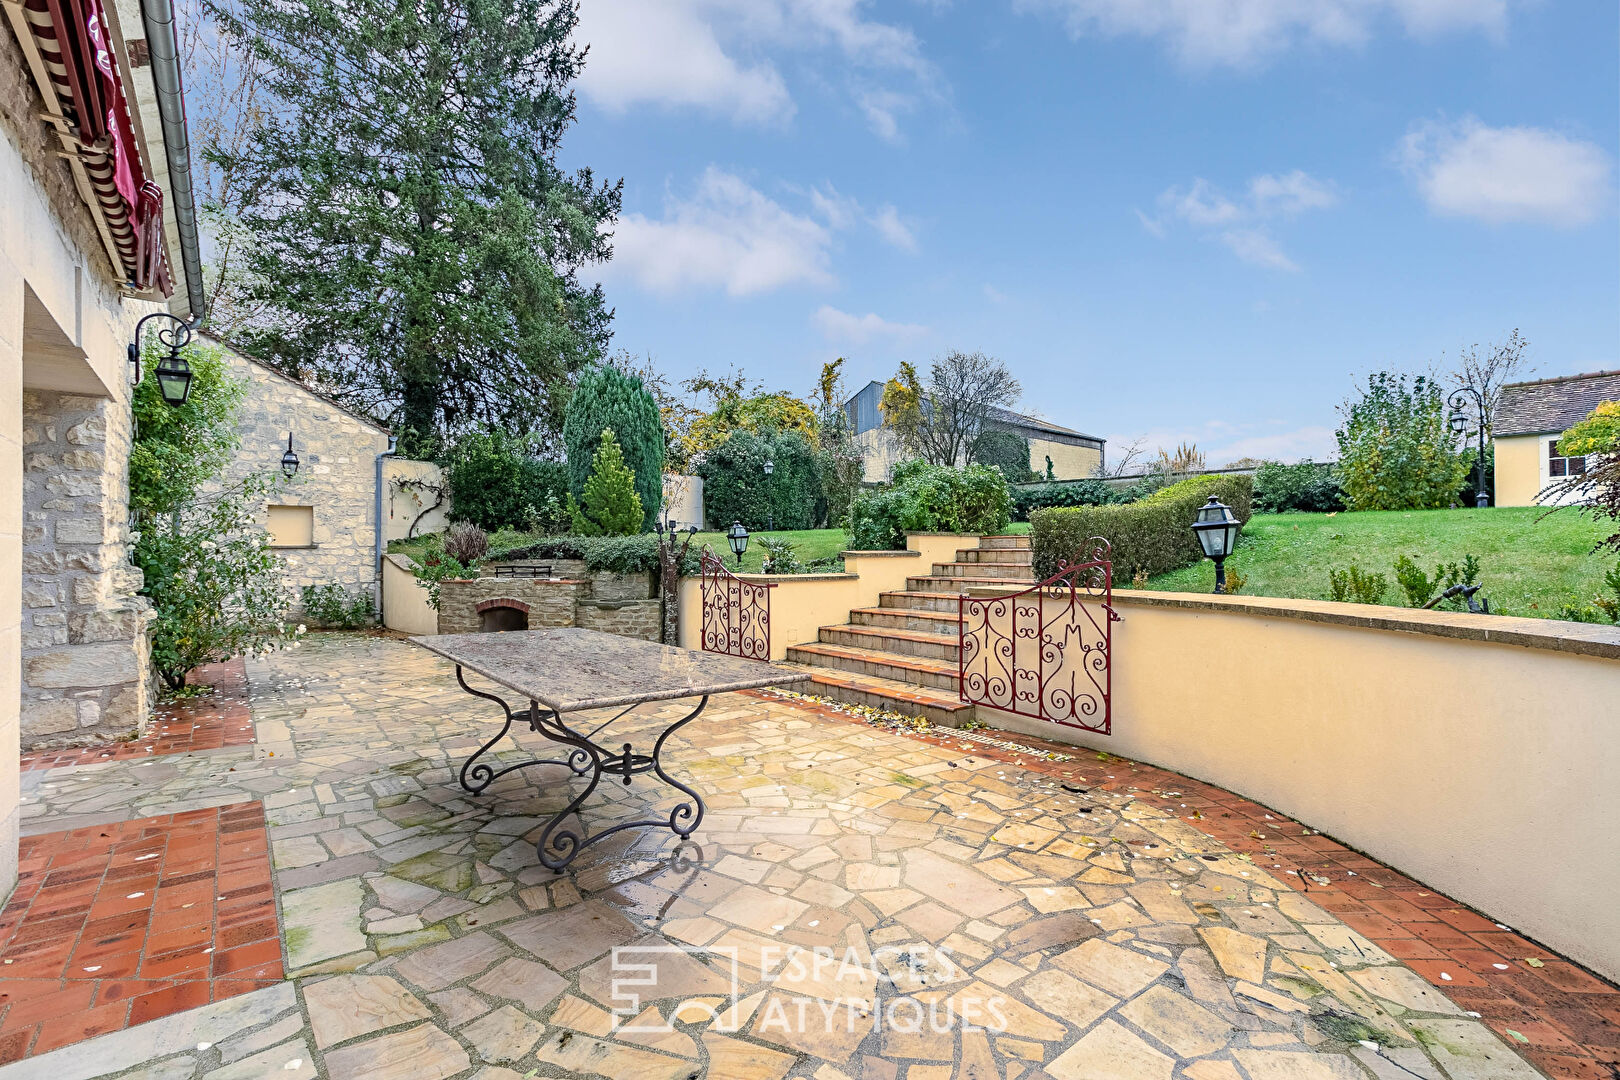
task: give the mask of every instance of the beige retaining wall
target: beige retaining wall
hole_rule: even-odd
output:
[[[389,629],[412,635],[433,635],[438,633],[438,614],[429,602],[427,590],[418,585],[410,559],[402,554],[388,554],[383,558],[381,583],[382,597],[382,623]]]
[[[1113,734],[1110,738],[980,708],[984,721],[1157,764],[1250,796],[1356,848],[1613,978],[1620,977],[1620,848],[1614,837],[1620,802],[1620,630],[1581,624],[1303,601],[1128,591],[1115,594],[1122,621],[1113,625]]]
[[[771,660],[782,660],[791,646],[817,640],[820,626],[846,622],[850,609],[877,606],[882,592],[905,590],[906,577],[929,575],[935,562],[954,562],[956,550],[975,547],[979,539],[972,535],[908,533],[906,551],[844,552],[844,574],[774,575],[750,574],[738,575],[746,582],[775,585],[770,594]],[[684,648],[701,649],[701,587],[699,578],[686,578],[681,581],[680,642]]]

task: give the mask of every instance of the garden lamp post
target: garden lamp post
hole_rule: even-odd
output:
[[[774,489],[771,479],[775,468],[773,460],[767,458],[763,464],[763,471],[766,477],[768,512],[768,531],[774,531],[774,502],[773,495]]]
[[[1453,392],[1448,403],[1452,411],[1449,423],[1452,431],[1466,444],[1468,440],[1477,436],[1478,443],[1475,469],[1476,477],[1476,508],[1486,508],[1491,501],[1485,489],[1486,426],[1484,396],[1470,384]],[[1475,432],[1469,432],[1470,418],[1468,411],[1471,397]]]
[[[293,448],[293,433],[289,430],[287,449],[281,457],[281,468],[284,475],[289,481],[293,479],[300,467],[300,460]]]
[[[134,369],[134,381],[137,386],[141,380],[141,338],[145,324],[155,318],[168,319],[172,325],[157,330],[159,340],[169,351],[158,362],[156,372],[158,387],[163,400],[172,407],[184,406],[194,377],[189,364],[180,354],[181,349],[189,343],[191,336],[191,326],[183,320],[166,312],[160,311],[148,314],[137,323],[133,340],[128,346],[128,357]]]
[[[735,521],[726,534],[729,545],[735,556],[738,566],[748,546],[749,534],[747,530],[739,521]]]
[[[1242,523],[1233,515],[1230,507],[1222,503],[1212,495],[1204,506],[1199,508],[1192,527],[1205,555],[1214,561],[1216,569],[1215,594],[1225,593],[1224,561],[1235,547]]]

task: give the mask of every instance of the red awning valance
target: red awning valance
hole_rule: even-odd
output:
[[[100,0],[24,0],[27,25],[52,85],[40,87],[42,93],[54,95],[62,113],[71,118],[74,155],[83,166],[94,199],[90,209],[100,217],[121,264],[118,268],[135,290],[173,293],[163,240],[163,191],[145,175],[133,134],[128,103],[111,47],[110,25]]]

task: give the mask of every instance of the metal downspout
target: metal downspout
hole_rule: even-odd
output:
[[[396,455],[397,437],[391,434],[388,440],[388,450],[377,455],[375,461],[375,546],[376,590],[376,609],[379,623],[383,616],[383,560],[385,553],[385,531],[383,522],[384,498],[383,465],[384,459]]]
[[[174,212],[186,281],[191,324],[195,326],[204,315],[206,300],[204,295],[197,215],[189,150],[189,136],[185,113],[174,13],[171,0],[140,0],[167,159],[170,188],[169,204]]]

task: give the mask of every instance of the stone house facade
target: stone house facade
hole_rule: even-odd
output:
[[[150,687],[146,649],[147,605],[137,594],[142,577],[128,562],[127,464],[131,438],[131,374],[125,351],[140,317],[160,310],[189,319],[202,308],[200,266],[189,187],[183,112],[160,115],[155,73],[174,70],[173,27],[146,23],[139,4],[119,0],[105,5],[104,37],[95,48],[109,63],[90,74],[127,107],[110,115],[128,134],[104,144],[91,129],[106,116],[78,109],[71,97],[75,83],[55,81],[45,59],[68,38],[82,45],[88,29],[51,11],[42,22],[20,4],[6,4],[0,39],[0,897],[8,894],[16,879],[21,746],[124,731],[145,721]],[[144,195],[139,206],[109,190],[109,153],[162,194],[162,218]],[[172,39],[148,41],[149,30]]]
[[[661,601],[655,597],[652,574],[589,573],[581,560],[520,560],[500,567],[483,567],[479,578],[442,581],[440,585],[439,634],[573,626],[658,642],[661,636]],[[548,576],[521,576],[529,566]]]
[[[387,456],[393,442],[386,427],[344,408],[219,340],[203,334],[200,339],[221,349],[232,376],[248,385],[238,424],[239,446],[223,477],[227,483],[254,472],[279,474],[291,432],[293,449],[299,459],[299,470],[266,504],[263,520],[284,563],[293,614],[302,615],[298,598],[304,585],[339,584],[350,596],[369,595],[378,603],[379,555],[387,537],[378,538],[378,483],[386,488],[393,463]]]

